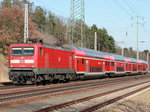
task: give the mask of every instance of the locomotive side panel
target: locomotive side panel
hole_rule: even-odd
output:
[[[73,58],[72,54],[74,54],[72,52],[59,50],[55,49],[52,49],[52,54],[49,55],[53,55],[52,56],[50,60],[52,61],[52,68],[66,68],[70,69],[68,68],[72,69],[73,68],[72,64],[73,64],[72,60],[73,61],[72,57]]]
[[[50,52],[46,51],[46,49],[45,48],[41,46],[42,47],[38,47],[38,53],[36,55],[38,56],[38,60],[37,64],[38,64],[37,68],[45,68],[45,63],[46,61],[45,54]],[[47,58],[49,58],[48,56]]]
[[[39,64],[38,62],[38,73],[41,74],[58,74],[63,73],[61,74],[66,73],[74,73],[74,68],[73,63],[74,65],[73,58],[73,53],[69,51],[62,50],[49,48],[40,47],[39,49],[38,60]]]

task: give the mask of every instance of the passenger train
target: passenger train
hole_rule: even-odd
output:
[[[148,68],[147,62],[144,61],[118,55],[110,53],[102,52],[80,47],[74,46],[58,47],[45,44],[41,41],[37,40],[32,40],[32,44],[31,42],[22,44],[14,44],[10,45],[9,50],[9,79],[14,83],[24,84],[31,83],[35,83],[49,81],[49,82],[58,80],[67,81],[87,78],[98,77],[108,76],[109,77],[113,76],[126,75],[146,74],[147,72],[147,66]]]

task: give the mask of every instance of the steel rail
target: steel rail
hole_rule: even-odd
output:
[[[72,101],[71,101],[64,103],[48,107],[37,110],[34,112],[47,112],[55,110],[61,109],[74,104],[86,102],[86,101],[100,97],[102,97],[102,96],[110,94],[116,92],[127,89],[133,87],[140,85],[145,83],[150,82],[150,81],[148,81],[140,83],[125,87],[113,90],[98,94],[86,97]],[[91,112],[95,110],[100,107],[102,106],[97,105],[92,107],[91,107],[87,109],[83,110],[83,112]],[[110,104],[106,102],[107,103],[102,103],[99,105],[105,106],[106,104]],[[147,86],[145,87],[147,88],[150,87],[150,86]],[[112,102],[112,100],[111,100],[107,102]],[[119,97],[120,99],[124,97]],[[136,92],[132,92],[130,93],[134,93]],[[127,94],[128,96],[131,94]],[[144,87],[144,88],[142,90],[146,88]],[[137,89],[140,90],[142,89]],[[90,110],[92,111],[87,111]],[[113,101],[115,101],[114,99]]]

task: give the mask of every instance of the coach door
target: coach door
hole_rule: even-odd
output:
[[[49,68],[49,56],[47,52],[45,55],[45,68]]]
[[[72,66],[72,56],[69,56],[69,67],[71,70]]]
[[[89,69],[89,62],[90,61],[86,60],[86,73],[88,73]]]

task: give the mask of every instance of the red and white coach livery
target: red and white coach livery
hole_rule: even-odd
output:
[[[32,43],[22,44],[14,44],[10,45],[9,52],[9,77],[13,82],[20,83],[28,83],[28,82],[32,83],[43,82],[41,81],[67,80],[65,81],[72,80],[81,79],[92,76],[93,77],[111,76],[116,75],[120,75],[141,74],[145,74],[147,71],[147,62],[146,62],[142,60],[138,60],[131,58],[125,57],[118,55],[104,52],[96,51],[89,49],[77,47],[73,46],[63,47],[50,46],[42,43],[41,44],[39,40],[33,40]]]

